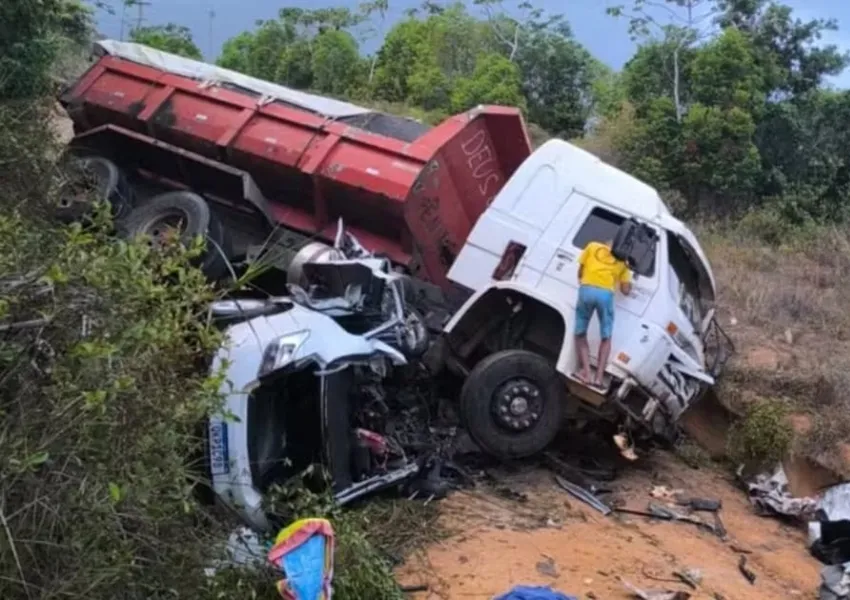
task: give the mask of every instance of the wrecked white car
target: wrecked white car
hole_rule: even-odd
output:
[[[234,300],[216,303],[212,309],[214,318],[225,327],[226,341],[212,362],[212,372],[224,371],[225,413],[211,418],[208,425],[208,447],[212,487],[217,496],[254,527],[263,530],[270,527],[263,505],[264,495],[273,484],[283,482],[315,464],[324,466],[337,500],[341,505],[362,495],[403,480],[418,472],[422,463],[407,454],[396,437],[385,435],[389,419],[403,418],[404,409],[389,410],[384,398],[384,384],[394,368],[403,367],[428,348],[428,333],[418,315],[405,304],[404,277],[393,271],[388,260],[371,257],[358,250],[356,240],[345,235],[337,242],[348,250],[334,261],[304,265],[306,287],[291,285],[289,297],[264,300]]]

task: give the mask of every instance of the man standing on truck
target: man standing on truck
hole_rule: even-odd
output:
[[[575,329],[575,340],[579,363],[579,370],[576,377],[584,383],[602,388],[604,374],[610,352],[614,321],[615,293],[618,286],[622,293],[628,295],[631,290],[631,273],[626,263],[615,258],[611,251],[613,240],[608,240],[604,243],[590,241],[583,250],[578,260],[579,267],[578,276],[580,284],[576,306]],[[590,372],[589,346],[587,339],[588,325],[595,311],[600,323],[600,342],[595,377],[591,381]]]

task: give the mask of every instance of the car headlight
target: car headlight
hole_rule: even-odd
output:
[[[292,361],[299,349],[309,337],[309,331],[305,330],[285,335],[273,341],[266,347],[258,373],[258,379],[266,376],[286,366]]]

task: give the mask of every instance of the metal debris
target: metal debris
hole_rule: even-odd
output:
[[[747,567],[747,559],[746,555],[740,555],[738,565],[738,569],[751,585],[754,585],[756,580],[756,575],[752,570]]]
[[[555,479],[559,486],[579,500],[587,504],[601,513],[605,516],[609,515],[613,511],[610,507],[599,499],[593,494],[587,490],[568,481],[558,475],[554,475]]]
[[[747,489],[751,503],[763,514],[770,514],[790,516],[809,520],[815,513],[817,509],[817,500],[813,498],[795,498],[789,493],[787,476],[781,464],[772,475],[762,474],[757,475],[753,481],[746,483]],[[739,478],[743,468],[739,468],[738,472]]]
[[[702,572],[698,569],[689,568],[678,571],[674,571],[673,575],[675,576],[688,586],[695,590],[697,589],[702,580]]]
[[[718,499],[691,497],[693,498],[681,498],[676,501],[678,505],[689,508],[695,511],[716,512],[722,508],[722,501]]]
[[[692,597],[690,593],[685,591],[657,590],[652,590],[644,591],[621,579],[621,582],[634,596],[643,600],[688,600]]]
[[[842,565],[834,565],[825,567],[821,572],[822,583],[819,592],[819,600],[837,600],[850,598],[850,563],[846,563]]]

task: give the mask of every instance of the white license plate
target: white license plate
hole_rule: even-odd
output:
[[[210,422],[209,429],[210,467],[212,476],[228,474],[230,469],[229,460],[227,429],[226,423],[221,422]]]

